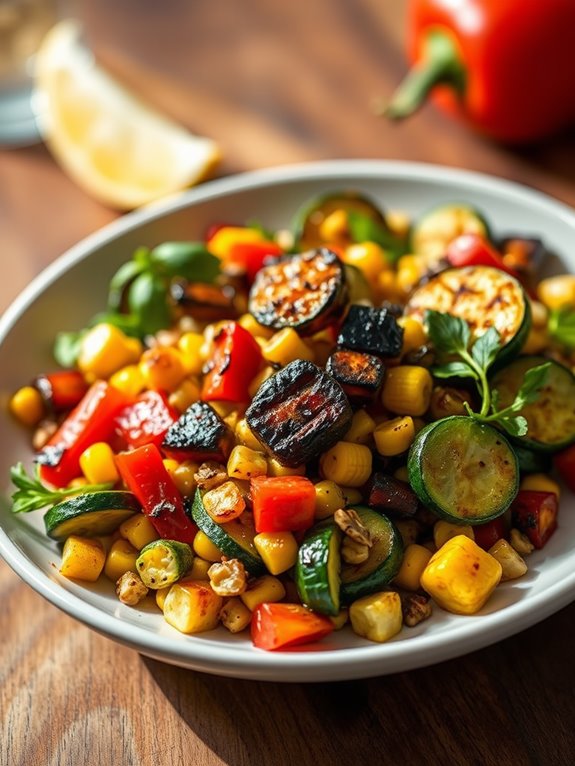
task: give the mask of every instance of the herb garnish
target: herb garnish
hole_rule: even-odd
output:
[[[40,509],[57,503],[66,497],[82,492],[103,491],[111,488],[114,484],[108,483],[81,486],[81,488],[49,489],[41,482],[39,475],[39,466],[36,466],[35,476],[29,475],[21,462],[11,468],[11,480],[18,489],[12,495],[13,506],[11,510],[15,513],[24,513]]]
[[[564,347],[569,350],[575,349],[575,310],[569,307],[563,307],[563,308],[552,310],[548,319],[548,331],[551,338]]]
[[[433,368],[433,376],[440,378],[461,377],[474,379],[481,398],[482,404],[479,412],[474,412],[465,401],[464,405],[469,415],[480,422],[498,425],[513,436],[524,436],[528,429],[526,418],[519,414],[525,405],[533,402],[538,398],[540,390],[545,384],[548,374],[550,363],[544,363],[527,371],[522,384],[512,403],[503,409],[498,409],[498,392],[489,388],[488,373],[501,347],[500,335],[494,327],[490,328],[472,344],[469,326],[462,318],[431,310],[426,312],[426,323],[429,337],[439,355],[445,357],[458,357],[458,360],[450,360]]]

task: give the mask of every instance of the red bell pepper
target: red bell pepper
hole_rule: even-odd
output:
[[[162,456],[155,444],[146,444],[134,450],[120,453],[114,457],[119,474],[130,491],[134,493],[142,506],[143,511],[149,518],[160,537],[192,544],[197,531],[195,524],[186,514],[182,498],[163,463]]]
[[[483,524],[473,526],[474,538],[475,543],[485,550],[489,550],[498,540],[507,538],[507,526],[504,519],[501,516]]]
[[[250,383],[258,372],[262,358],[261,347],[248,331],[234,321],[225,324],[214,339],[214,351],[206,366],[207,371],[204,377],[201,395],[201,399],[205,401],[224,401],[240,403],[250,401],[250,395],[248,390]]]
[[[537,549],[543,548],[557,527],[558,505],[558,498],[554,492],[527,490],[520,490],[511,506],[511,513],[512,525],[525,534]]]
[[[298,645],[311,643],[319,640],[330,634],[334,629],[334,625],[328,618],[314,613],[299,604],[279,603],[261,603],[253,612],[251,624],[251,635],[254,646],[267,650],[273,650],[284,649]]]
[[[518,273],[506,265],[501,255],[482,237],[476,234],[470,233],[460,235],[450,242],[446,251],[445,256],[450,265],[454,267],[479,266],[487,266],[499,269],[518,279],[519,277]]]
[[[573,54],[573,30],[575,26],[575,3],[570,0],[485,0],[411,0],[408,12],[408,57],[414,66],[383,113],[392,118],[404,118],[422,105],[430,93],[441,108],[457,115],[493,138],[512,143],[532,142],[554,134],[573,124],[575,117],[575,102],[569,96],[575,76],[575,58]]]
[[[178,412],[170,406],[165,395],[161,391],[149,390],[139,395],[135,401],[120,411],[116,417],[116,430],[126,446],[136,448],[145,444],[152,443],[159,447],[168,429],[179,417]]]
[[[303,531],[312,526],[314,521],[315,507],[315,491],[313,483],[307,478],[302,476],[268,477],[262,476],[252,479],[250,483],[255,527],[257,532]]]
[[[108,442],[112,440],[115,430],[115,415],[132,400],[129,397],[104,381],[99,381],[93,384],[79,403],[66,418],[44,447],[38,453],[36,459],[40,465],[39,472],[42,481],[59,488],[67,486],[71,480],[81,475],[79,459],[84,450],[96,442]]]
[[[566,485],[575,493],[575,444],[555,454],[553,460],[555,466]]]
[[[268,241],[250,243],[240,242],[232,245],[226,259],[226,263],[239,268],[245,273],[250,284],[253,282],[257,273],[263,266],[268,257],[282,255],[284,251],[277,243]]]
[[[83,374],[75,370],[62,370],[37,376],[33,382],[34,387],[38,390],[49,409],[56,413],[68,411],[77,405],[88,391],[89,386]]]

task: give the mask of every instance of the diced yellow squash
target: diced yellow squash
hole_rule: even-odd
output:
[[[214,629],[218,624],[220,611],[223,605],[223,598],[217,595],[205,581],[182,580],[172,586],[165,599],[163,608],[164,616],[167,622],[182,633],[190,634],[202,632]]]
[[[60,573],[65,577],[94,582],[98,579],[105,565],[106,555],[102,543],[96,539],[84,538],[71,534],[64,543]]]
[[[227,465],[227,474],[232,478],[249,481],[253,478],[266,475],[268,470],[267,460],[263,452],[257,451],[242,445],[236,445],[230,454]]]
[[[421,586],[436,602],[441,607],[451,612],[461,614],[474,614],[482,608],[500,581],[502,574],[501,564],[495,558],[478,546],[475,542],[465,535],[459,535],[450,539],[433,555],[421,576]]]
[[[122,368],[138,361],[142,352],[142,343],[138,340],[127,336],[117,327],[108,323],[99,323],[90,329],[82,338],[77,363],[80,370],[84,373],[89,374],[96,378],[106,379]]]
[[[128,540],[122,539],[118,539],[113,542],[107,555],[104,569],[104,573],[111,581],[116,582],[124,574],[129,571],[136,572],[136,562],[138,555],[138,551]]]
[[[137,513],[122,523],[119,528],[120,533],[135,549],[140,550],[149,543],[159,538],[159,536],[149,518],[142,513]]]
[[[264,575],[253,582],[240,596],[243,603],[252,611],[260,604],[266,602],[274,602],[281,601],[285,595],[285,589],[282,583],[278,578],[271,575]]]
[[[373,641],[383,643],[398,634],[401,630],[403,622],[401,600],[398,593],[391,591],[387,591],[369,595],[357,600],[350,606],[349,615],[353,631],[358,635]]]
[[[232,597],[227,600],[221,610],[220,617],[223,626],[232,633],[236,633],[240,632],[250,625],[252,614],[246,605],[237,597]]]
[[[294,535],[290,532],[277,532],[275,533],[259,533],[254,538],[254,544],[268,570],[272,575],[276,575],[286,571],[296,564],[298,553],[298,545]]]
[[[409,591],[417,591],[420,587],[420,579],[422,574],[432,557],[432,553],[425,547],[414,543],[407,546],[405,550],[401,566],[394,580],[394,584]]]

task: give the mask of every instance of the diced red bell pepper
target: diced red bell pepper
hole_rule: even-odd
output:
[[[192,544],[197,531],[196,525],[186,514],[182,498],[172,479],[164,466],[161,453],[155,444],[146,444],[134,450],[120,453],[115,456],[115,462],[121,477],[130,491],[134,493],[142,506],[143,511],[149,518],[160,537]]]
[[[502,256],[494,249],[490,245],[484,238],[476,234],[469,233],[460,235],[448,244],[446,252],[446,258],[450,265],[454,267],[477,266],[490,266],[501,270],[519,279],[519,274],[505,264]]]
[[[93,384],[79,403],[66,418],[44,447],[38,453],[36,459],[40,465],[39,472],[42,481],[59,488],[67,486],[71,480],[81,475],[79,459],[86,448],[97,442],[108,442],[112,440],[115,430],[115,415],[132,401],[129,396],[103,381],[98,381]]]
[[[507,536],[507,526],[504,518],[501,516],[483,524],[473,526],[474,538],[475,543],[485,550],[489,550],[499,539],[505,539]]]
[[[307,478],[302,476],[268,477],[262,476],[251,479],[251,493],[255,528],[258,533],[265,532],[296,531],[305,530],[313,525],[315,510],[315,491],[313,483]]]
[[[116,429],[126,446],[136,448],[149,443],[154,443],[159,447],[169,427],[179,418],[179,414],[174,408],[170,406],[164,393],[153,390],[143,392],[137,397],[136,401],[121,410],[116,417]]]
[[[511,513],[512,525],[525,534],[537,549],[543,548],[557,527],[558,505],[558,498],[554,492],[527,490],[520,490],[511,506]]]
[[[575,493],[575,443],[569,447],[555,454],[553,460],[555,466],[566,485]]]
[[[251,624],[251,635],[254,646],[267,650],[283,649],[320,640],[331,633],[334,629],[333,623],[326,617],[316,614],[299,604],[281,603],[261,603],[253,612]]]
[[[246,273],[248,281],[251,284],[254,280],[257,273],[263,266],[268,257],[282,255],[284,251],[277,243],[269,241],[261,242],[239,242],[231,246],[229,253],[226,259],[226,264],[230,264],[239,268]]]
[[[74,370],[62,370],[37,376],[32,384],[39,392],[50,410],[57,413],[68,411],[77,405],[88,391],[89,385],[81,372]]]
[[[229,322],[224,325],[214,339],[214,351],[206,366],[208,370],[204,377],[201,399],[205,401],[224,401],[240,403],[249,401],[250,397],[248,389],[250,383],[258,372],[262,358],[261,347],[248,331],[235,322]]]

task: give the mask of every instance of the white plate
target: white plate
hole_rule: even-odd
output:
[[[384,208],[400,208],[415,215],[441,202],[464,200],[482,209],[496,231],[539,235],[574,268],[575,216],[570,209],[532,190],[482,175],[428,165],[373,161],[336,161],[260,171],[208,183],[178,198],[126,216],[75,246],[41,274],[15,302],[0,320],[0,406],[1,412],[0,485],[6,497],[10,492],[9,467],[20,459],[31,462],[27,436],[5,415],[9,394],[40,371],[52,369],[50,350],[56,331],[78,329],[104,305],[109,278],[139,244],[153,245],[167,239],[199,238],[211,222],[240,222],[255,218],[271,228],[286,226],[301,203],[319,192],[344,188],[358,189],[378,199]],[[530,572],[518,582],[503,584],[481,613],[471,617],[454,616],[436,608],[432,619],[413,629],[404,629],[396,639],[382,645],[360,640],[348,629],[336,633],[313,650],[272,653],[254,649],[246,636],[233,636],[222,629],[194,637],[183,636],[166,624],[159,613],[126,607],[116,600],[111,583],[86,587],[60,577],[58,548],[43,535],[41,512],[24,517],[11,515],[5,496],[0,507],[0,554],[28,584],[59,608],[94,629],[149,656],[181,666],[227,676],[280,681],[321,681],[368,677],[411,669],[458,656],[502,639],[547,617],[575,598],[575,503],[571,495],[563,498],[559,528],[546,547],[529,558]]]

